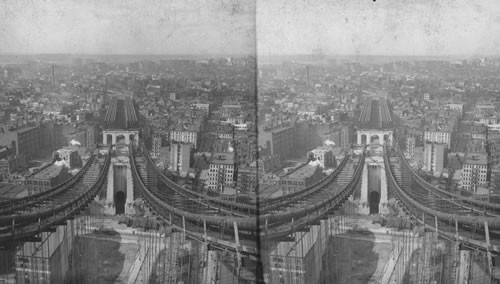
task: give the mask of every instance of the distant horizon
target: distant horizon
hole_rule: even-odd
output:
[[[416,54],[341,54],[343,53],[335,54],[330,54],[326,53],[319,55],[315,53],[309,53],[271,54],[243,53],[28,53],[6,52],[0,52],[0,56],[142,56],[146,57],[151,56],[180,57],[215,57],[213,56],[222,57],[232,57],[236,56],[241,57],[255,57],[259,58],[268,57],[293,57],[312,56],[329,58],[334,57],[469,57],[467,58],[474,57],[500,57],[500,54],[444,54],[428,55],[424,54],[420,55]]]
[[[500,54],[494,54],[496,55],[490,54],[491,55],[483,54],[456,54],[434,55],[427,55],[421,54],[423,55],[410,54],[404,55],[406,54],[326,54],[320,55],[313,53],[299,53],[295,54],[273,54],[257,55],[260,57],[286,57],[291,56],[289,57],[298,56],[313,56],[336,57],[500,57]]]
[[[215,58],[225,58],[229,57],[244,58],[255,55],[249,54],[171,54],[112,54],[70,53],[0,53],[0,64],[16,64],[29,60],[54,61],[66,61],[77,58],[84,59],[91,59],[103,61],[124,62],[135,62],[139,60],[150,60],[175,59],[190,59],[197,60]]]
[[[255,56],[255,53],[191,53],[193,54],[187,53],[28,53],[6,52],[0,52],[0,56],[194,56],[198,57],[203,56]]]
[[[0,53],[0,65],[8,65],[25,64],[31,61],[39,61],[43,63],[66,65],[71,65],[73,59],[93,60],[106,63],[127,64],[142,61],[151,61],[156,62],[162,60],[197,60],[218,59],[231,57],[236,58],[241,58],[254,57],[258,66],[274,65],[289,61],[307,64],[317,64],[329,60],[335,60],[357,62],[364,64],[383,64],[397,62],[428,61],[458,61],[482,58],[499,59],[500,55],[436,55],[404,55],[342,54],[333,55],[327,54],[320,55],[312,53],[306,54],[270,54],[261,55],[253,53],[225,54],[220,53],[204,54],[130,54],[120,53],[116,54],[78,53]]]

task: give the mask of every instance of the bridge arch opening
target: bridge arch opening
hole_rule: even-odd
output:
[[[370,210],[370,214],[378,214],[379,212],[380,196],[379,192],[375,191],[371,191],[369,195],[369,202]]]
[[[124,192],[123,191],[119,191],[115,193],[115,210],[116,208],[115,214],[117,215],[126,213],[125,212],[125,208],[126,196]]]
[[[361,134],[361,144],[362,144],[366,145],[367,143],[367,135],[365,134]]]
[[[129,137],[129,143],[133,145],[135,145],[135,136],[134,134],[130,134]]]
[[[106,137],[106,141],[103,142],[107,145],[111,145],[113,142],[113,138],[112,134],[107,134]]]
[[[377,135],[371,135],[370,138],[370,144],[376,143],[380,143],[379,138],[379,136]]]
[[[383,136],[384,144],[388,144],[389,140],[389,134],[386,134]]]
[[[125,136],[123,135],[117,135],[116,138],[116,144],[120,143],[118,142],[124,143],[125,141]]]

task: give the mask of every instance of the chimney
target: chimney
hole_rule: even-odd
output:
[[[55,66],[56,65],[52,64],[52,85],[55,86]]]

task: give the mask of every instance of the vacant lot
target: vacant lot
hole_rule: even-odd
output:
[[[137,244],[121,243],[119,234],[111,234],[99,233],[90,236],[93,237],[77,237],[73,252],[74,270],[73,277],[85,283],[126,283],[130,267],[135,258],[138,248]]]
[[[391,245],[387,243],[374,242],[376,237],[370,231],[362,234],[356,233],[347,233],[334,237],[330,237],[328,248],[323,257],[323,261],[327,266],[323,271],[322,279],[329,283],[338,283],[353,284],[370,283],[373,276],[377,274],[376,272],[383,268],[391,251]]]

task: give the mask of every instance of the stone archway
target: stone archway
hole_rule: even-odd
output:
[[[125,212],[126,195],[125,192],[121,191],[117,191],[115,194],[115,214],[117,215],[124,214]]]
[[[378,137],[378,144],[383,145],[392,145],[393,135],[393,134],[392,130],[358,130],[357,133],[357,143],[360,145],[367,145],[372,143],[376,141]]]
[[[139,131],[137,130],[104,130],[103,133],[103,143],[106,145],[115,145],[119,142],[123,144],[128,145],[132,143],[133,145],[137,145],[138,144],[139,136]]]
[[[369,194],[369,214],[378,214],[379,212],[380,199],[380,195],[379,192],[375,191],[371,191]]]
[[[120,135],[116,135],[116,140],[115,144],[122,143],[126,143],[126,136],[122,134],[118,134]]]
[[[112,145],[113,143],[113,136],[112,134],[108,134],[105,136],[106,141],[103,141],[105,145]]]
[[[370,136],[370,144],[377,143],[378,140],[378,144],[382,144],[381,143],[379,135],[375,134],[374,134]]]
[[[130,133],[132,134],[129,134],[128,139],[129,139],[129,143],[127,143],[135,146],[136,146],[135,138],[135,134],[134,133]]]
[[[384,143],[382,144],[388,144],[389,142],[389,134],[384,134],[383,137],[383,141]]]

